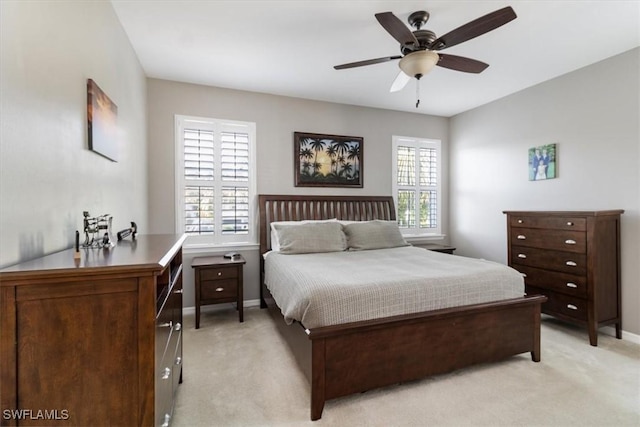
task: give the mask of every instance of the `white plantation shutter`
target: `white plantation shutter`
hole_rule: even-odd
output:
[[[188,243],[201,244],[216,244],[234,242],[253,242],[256,235],[254,228],[252,211],[255,192],[255,178],[252,174],[252,152],[255,146],[255,124],[251,123],[180,116],[176,116],[176,154],[178,159],[176,169],[176,192],[179,196],[176,221],[178,231],[188,234]]]
[[[392,161],[393,179],[392,188],[397,211],[397,222],[405,235],[419,235],[440,234],[441,197],[440,180],[441,173],[440,160],[441,141],[394,136]]]

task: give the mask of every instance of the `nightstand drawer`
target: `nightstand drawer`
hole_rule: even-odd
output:
[[[586,218],[582,217],[565,217],[543,216],[542,217],[521,215],[510,216],[510,227],[542,228],[549,229],[563,230],[586,231]]]
[[[228,267],[215,267],[201,268],[199,271],[201,281],[212,280],[222,280],[234,278],[238,278],[238,270],[235,265]]]
[[[517,269],[518,265],[533,266],[554,271],[558,271],[581,276],[586,276],[586,254],[581,254],[541,249],[518,246],[512,246],[510,265]]]
[[[528,266],[518,265],[514,266],[525,278],[525,284],[532,287],[547,289],[565,294],[582,298],[587,298],[587,280],[585,276],[581,276],[558,272],[545,270]]]
[[[548,301],[542,304],[542,312],[547,314],[558,315],[562,315],[569,318],[583,321],[587,321],[587,301],[583,299],[569,296],[544,289],[526,286],[526,291],[527,295],[544,295],[548,297]]]
[[[200,296],[201,300],[209,300],[233,298],[237,297],[238,284],[236,279],[234,279],[205,281],[201,282],[201,294]]]

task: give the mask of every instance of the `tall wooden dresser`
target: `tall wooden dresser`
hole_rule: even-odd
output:
[[[67,425],[160,426],[169,424],[176,390],[182,374],[182,247],[184,235],[149,235],[121,241],[112,249],[81,249],[81,259],[74,260],[74,250],[67,250],[0,270],[0,389],[1,425]]]
[[[542,312],[566,321],[584,325],[588,328],[590,344],[597,347],[597,333],[600,326],[615,324],[616,338],[621,338],[621,268],[620,245],[620,217],[624,210],[602,211],[527,212],[521,211],[506,211],[508,232],[508,264],[524,275],[527,294],[541,294],[548,297],[548,301],[542,305]]]

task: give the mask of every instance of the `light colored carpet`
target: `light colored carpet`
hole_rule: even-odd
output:
[[[586,331],[545,316],[542,329],[542,359],[540,363],[532,362],[529,354],[519,355],[499,363],[474,367],[452,373],[327,401],[321,420],[312,423],[309,418],[309,386],[267,312],[256,307],[245,309],[245,323],[239,323],[235,309],[202,313],[200,330],[194,330],[194,315],[185,315],[183,384],[179,388],[172,425],[176,427],[211,426],[538,426],[640,426],[640,345],[600,334],[598,347],[590,347]]]

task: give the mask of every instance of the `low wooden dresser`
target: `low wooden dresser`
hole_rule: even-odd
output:
[[[244,258],[239,254],[232,258],[226,258],[222,256],[214,256],[194,258],[191,265],[195,270],[196,315],[195,320],[195,328],[199,330],[200,322],[201,306],[204,305],[236,302],[238,311],[239,321],[243,323],[243,267],[246,262]]]
[[[149,235],[120,241],[111,249],[80,249],[81,258],[74,261],[74,250],[66,250],[0,270],[0,405],[3,409],[0,425],[169,426],[177,387],[182,375],[182,235]]]
[[[548,301],[542,305],[542,312],[566,321],[584,325],[588,328],[590,345],[597,346],[598,328],[605,325],[615,325],[616,337],[621,339],[621,267],[620,244],[620,217],[624,210],[580,211],[544,212],[506,211],[508,232],[508,264],[524,275],[527,294],[541,294],[548,297]]]

